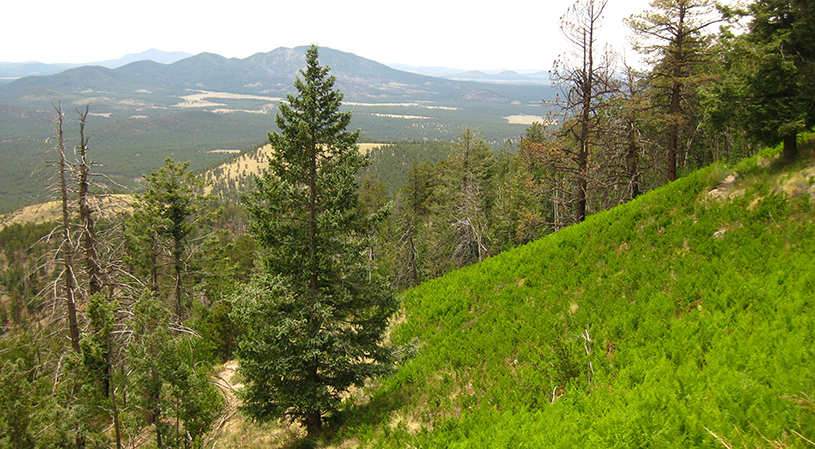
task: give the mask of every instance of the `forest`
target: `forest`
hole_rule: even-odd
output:
[[[815,440],[811,253],[815,103],[815,7],[806,1],[757,0],[739,9],[705,0],[659,0],[625,20],[646,66],[639,70],[601,43],[604,0],[577,0],[563,15],[561,29],[572,46],[553,66],[551,80],[560,93],[547,120],[531,125],[517,142],[488,143],[475,124],[462,124],[452,141],[386,142],[366,155],[357,150],[361,132],[347,129],[352,118],[315,46],[269,131],[268,169],[236,179],[191,172],[189,163],[168,159],[144,178],[128,209],[104,209],[102,198],[120,189],[96,163],[87,132],[90,106],[71,113],[55,102],[48,196],[61,207],[51,222],[12,224],[0,229],[0,448],[117,447],[226,447],[224,424],[236,416],[216,369],[237,358],[243,383],[237,413],[260,429],[287,424],[304,429],[295,439],[275,442],[281,447],[350,446],[389,447],[628,446],[667,447],[806,447]],[[727,182],[733,176],[741,192],[720,203],[703,196]]]

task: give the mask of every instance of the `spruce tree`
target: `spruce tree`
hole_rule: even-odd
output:
[[[185,318],[184,300],[185,296],[185,275],[191,274],[190,261],[194,259],[190,246],[196,223],[205,216],[203,196],[198,193],[207,184],[188,169],[189,162],[179,163],[167,157],[164,166],[143,177],[147,189],[141,194],[136,195],[133,214],[129,221],[127,233],[129,261],[137,270],[138,275],[147,275],[149,279],[145,280],[154,296],[172,298],[177,319]],[[162,286],[160,280],[162,276],[171,279],[171,285]]]
[[[800,0],[757,0],[749,5],[749,13],[752,17],[747,35],[743,36],[756,52],[750,56],[755,65],[754,71],[747,76],[747,115],[742,119],[750,133],[764,144],[772,144],[783,141],[783,157],[789,162],[797,156],[797,134],[815,125],[815,39],[815,9],[811,2]]]
[[[324,417],[336,409],[342,393],[352,385],[361,386],[367,378],[386,372],[392,365],[392,352],[381,346],[384,331],[399,303],[385,282],[377,277],[366,254],[366,236],[373,220],[381,214],[366,217],[359,205],[356,175],[368,162],[356,145],[358,132],[347,132],[352,113],[339,111],[343,94],[334,89],[335,77],[328,76],[329,68],[318,65],[318,48],[312,45],[306,52],[307,66],[294,83],[298,95],[288,95],[288,104],[281,104],[276,120],[280,131],[267,135],[274,149],[269,158],[269,167],[256,180],[256,188],[243,199],[251,217],[250,231],[263,248],[263,268],[237,296],[233,315],[245,331],[237,349],[245,379],[243,412],[260,422],[284,417],[305,425],[310,436],[322,433]]]

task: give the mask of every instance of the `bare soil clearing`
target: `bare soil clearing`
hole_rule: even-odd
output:
[[[38,223],[57,220],[60,215],[60,204],[58,200],[29,206],[0,216],[0,230],[12,224]],[[133,195],[113,195],[107,196],[100,200],[93,198],[97,203],[94,207],[99,210],[104,214],[114,214],[130,210],[133,199]]]
[[[546,123],[546,119],[540,116],[522,114],[518,115],[514,115],[503,117],[511,124],[531,125],[537,122],[542,123]]]

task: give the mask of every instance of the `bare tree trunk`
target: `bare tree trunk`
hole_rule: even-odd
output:
[[[418,286],[420,281],[419,282],[419,277],[418,266],[416,260],[416,251],[414,239],[414,233],[411,225],[409,231],[407,244],[408,244],[409,269],[410,275],[413,282],[413,286]]]
[[[594,20],[592,16],[588,28],[583,30],[583,40],[582,44],[583,56],[583,67],[581,91],[582,99],[580,132],[578,137],[577,174],[576,209],[575,219],[578,223],[584,221],[586,216],[586,211],[588,180],[588,160],[590,133],[590,121],[592,109],[592,102],[594,98]],[[594,14],[592,2],[591,16]]]
[[[631,199],[636,198],[640,193],[639,182],[640,184],[640,177],[638,163],[638,152],[639,150],[636,137],[636,129],[635,124],[631,123],[628,130],[628,151],[627,158],[628,178],[630,182]]]
[[[57,129],[59,160],[60,193],[62,214],[63,254],[63,260],[65,275],[65,285],[67,312],[71,345],[75,352],[80,353],[81,349],[79,342],[79,331],[75,298],[76,285],[73,270],[72,247],[70,236],[70,229],[68,199],[68,190],[66,176],[66,167],[67,163],[65,159],[63,127],[63,114],[60,106],[55,107],[57,114]]]
[[[78,148],[80,157],[80,161],[77,169],[79,193],[79,202],[80,222],[82,226],[82,245],[85,252],[85,263],[88,274],[88,298],[96,293],[102,293],[102,284],[100,278],[101,271],[98,263],[97,250],[97,241],[95,233],[95,224],[92,215],[92,210],[89,199],[90,174],[91,164],[87,158],[87,144],[88,140],[85,136],[84,129],[90,106],[86,106],[85,110],[80,112],[80,144]]]
[[[401,243],[400,248],[401,253],[406,261],[406,266],[398,266],[397,281],[400,285],[409,286],[417,286],[419,283],[419,277],[418,266],[416,258],[416,248],[414,238],[414,217],[408,217],[405,229],[400,238]]]

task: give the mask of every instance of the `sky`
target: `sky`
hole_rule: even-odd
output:
[[[4,23],[0,30],[0,62],[84,63],[112,59],[154,48],[164,51],[179,51],[194,54],[209,52],[228,57],[245,58],[259,52],[268,52],[278,48],[315,44],[351,53],[382,63],[398,63],[416,66],[439,66],[472,70],[548,70],[557,56],[570,48],[559,30],[560,18],[573,0],[416,0],[393,2],[378,0],[218,0],[86,0],[82,2],[59,0],[9,1],[3,8]],[[622,22],[623,18],[641,12],[648,7],[648,0],[609,0],[600,37],[630,59],[638,57],[627,43],[628,30]]]

